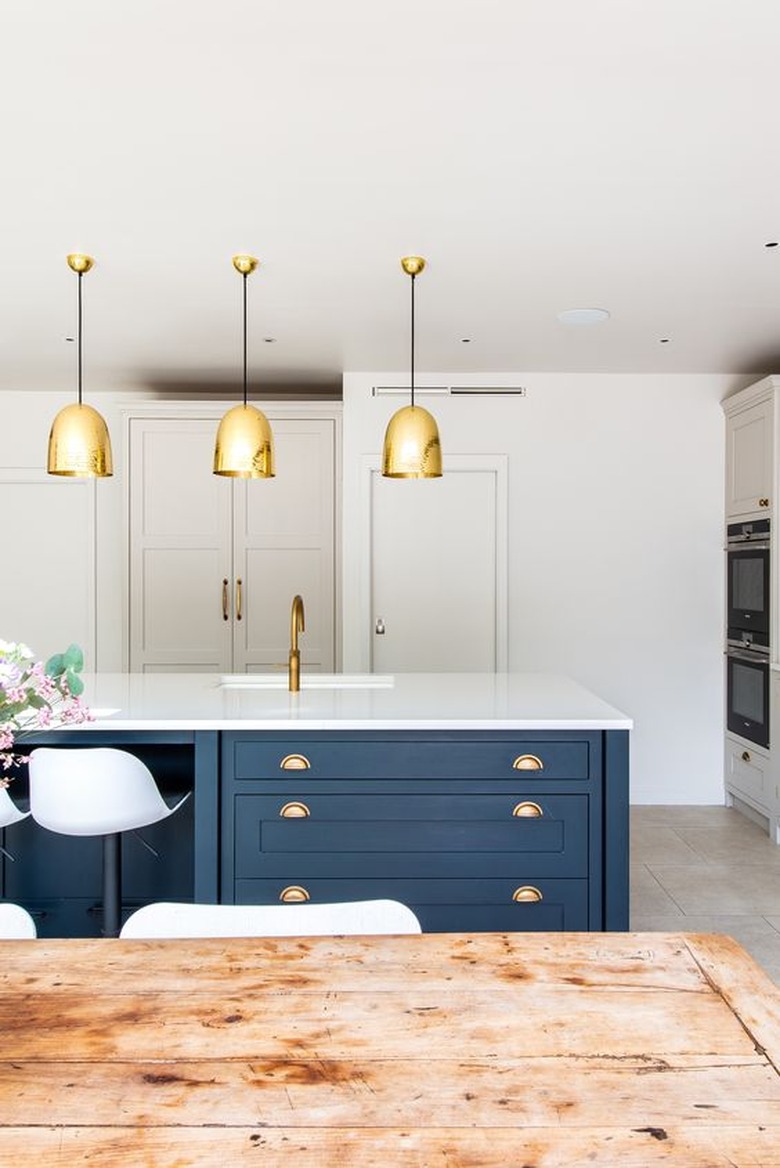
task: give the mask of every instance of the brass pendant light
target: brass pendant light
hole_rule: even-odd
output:
[[[433,478],[442,476],[441,445],[436,421],[428,411],[415,404],[414,395],[415,318],[414,305],[414,285],[416,277],[425,268],[425,260],[418,256],[408,256],[401,260],[402,269],[411,277],[411,404],[398,410],[389,421],[384,438],[382,476],[394,478]]]
[[[216,437],[213,467],[213,474],[243,478],[269,478],[275,476],[273,437],[268,419],[261,411],[247,402],[247,277],[258,267],[258,259],[248,255],[235,255],[232,260],[233,266],[243,277],[243,403],[228,410],[220,421]]]
[[[107,477],[113,475],[112,452],[109,434],[105,421],[98,411],[82,402],[82,276],[92,268],[94,262],[91,257],[76,253],[67,256],[67,264],[78,276],[78,402],[63,408],[54,419],[49,436],[47,468],[49,474],[73,477]]]

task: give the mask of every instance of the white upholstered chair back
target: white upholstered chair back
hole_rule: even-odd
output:
[[[233,905],[153,903],[139,909],[128,918],[120,933],[123,938],[195,938],[201,937],[357,935],[421,933],[419,921],[411,909],[399,902],[385,899],[326,904]]]
[[[33,919],[29,913],[19,905],[8,902],[0,902],[0,939],[33,939],[37,937],[37,930]]]

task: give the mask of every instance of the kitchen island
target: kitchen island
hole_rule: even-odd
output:
[[[168,899],[253,903],[362,899],[375,896],[401,899],[415,910],[425,931],[621,930],[628,927],[628,738],[630,719],[570,679],[541,674],[420,674],[305,676],[300,693],[288,693],[285,675],[222,677],[210,674],[98,674],[85,677],[85,698],[96,719],[88,725],[45,732],[49,745],[114,745],[133,750],[148,762],[167,796],[191,785],[190,809],[153,828],[157,863],[140,849],[138,859],[126,858],[127,910],[149,900]],[[100,878],[87,875],[83,849],[97,841],[59,838],[26,821],[6,834],[17,863],[4,862],[4,895],[36,910],[48,935],[89,935],[83,920],[97,897]]]

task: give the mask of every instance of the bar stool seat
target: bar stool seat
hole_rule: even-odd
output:
[[[188,799],[187,794],[171,808],[165,803],[150,771],[142,761],[129,752],[107,747],[81,749],[39,748],[32,751],[29,762],[30,803],[33,819],[42,827],[61,834],[76,836],[103,836],[103,935],[118,937],[121,923],[121,833],[154,824],[173,814]]]

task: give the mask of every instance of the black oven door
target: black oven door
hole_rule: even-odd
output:
[[[729,649],[726,656],[727,670],[726,688],[727,694],[727,726],[730,731],[764,748],[769,748],[769,663],[767,658],[756,659],[749,654]]]
[[[754,634],[754,640],[769,646],[769,607],[770,553],[767,545],[749,547],[729,548],[727,553],[728,573],[727,592],[729,637],[733,638],[745,632]]]

